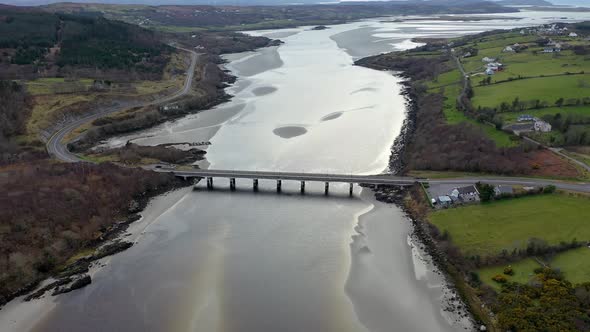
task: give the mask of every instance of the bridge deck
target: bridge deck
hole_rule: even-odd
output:
[[[190,177],[237,178],[258,179],[281,180],[307,181],[328,182],[355,183],[377,184],[390,185],[411,185],[417,180],[410,177],[402,177],[387,175],[369,175],[371,176],[359,175],[329,174],[313,173],[278,172],[256,171],[220,170],[192,170],[188,171],[175,171],[174,174],[180,177]]]

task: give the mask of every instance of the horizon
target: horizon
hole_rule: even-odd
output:
[[[13,0],[11,1],[2,1],[0,4],[20,6],[36,6],[53,4],[58,3],[85,3],[123,5],[149,5],[153,6],[164,5],[202,5],[223,6],[227,5],[244,6],[267,5],[302,5],[325,4],[336,4],[350,2],[408,2],[408,0],[336,0],[332,1],[328,0],[239,0],[165,0],[163,1],[151,0],[90,0],[72,1],[50,0]],[[556,6],[585,6],[590,5],[584,0],[546,0]],[[502,0],[473,0],[473,2],[479,2],[483,1],[496,2]]]

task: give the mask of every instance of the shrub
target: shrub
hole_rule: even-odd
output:
[[[512,267],[509,265],[510,266],[505,267],[503,271],[504,274],[507,275],[511,276],[514,275],[514,271]]]
[[[503,284],[507,282],[507,278],[502,275],[499,274],[493,277],[492,276],[492,280],[496,282],[496,283]]]

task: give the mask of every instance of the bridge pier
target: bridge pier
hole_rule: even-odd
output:
[[[277,193],[281,193],[282,180],[277,180]]]
[[[325,195],[328,195],[329,191],[329,182],[325,182]]]
[[[235,178],[230,178],[230,189],[231,191],[235,191],[236,189]]]
[[[351,183],[349,185],[349,196],[352,197],[353,195],[353,185],[355,184]]]
[[[213,178],[211,177],[207,177],[207,189],[212,189],[213,187]]]
[[[258,190],[258,179],[253,179],[253,191],[257,192]]]
[[[304,194],[305,192],[305,181],[301,181],[301,187],[300,191],[301,189],[301,194]]]

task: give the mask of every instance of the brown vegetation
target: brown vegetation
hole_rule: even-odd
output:
[[[157,160],[160,161],[173,164],[191,164],[199,160],[204,159],[205,151],[196,148],[192,148],[188,150],[181,150],[171,146],[162,145],[154,146],[143,146],[131,143],[128,142],[126,145],[120,148],[104,151],[99,155],[107,156],[115,154],[118,158],[119,161],[125,164],[137,164],[143,159]]]
[[[148,198],[183,183],[171,175],[135,169],[122,168],[111,164],[94,165],[90,164],[56,164],[44,161],[7,166],[0,171],[0,184],[2,191],[0,198],[0,207],[2,214],[0,221],[0,305],[21,288],[46,276],[82,248],[95,243],[115,222],[127,219],[129,215],[137,211]]]

